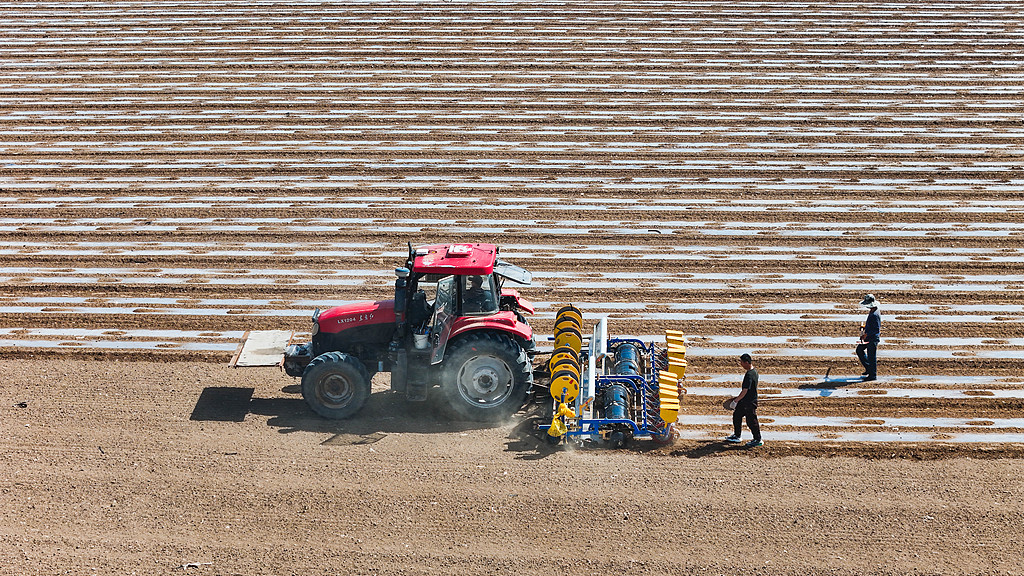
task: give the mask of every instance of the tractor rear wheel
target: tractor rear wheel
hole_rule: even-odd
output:
[[[304,370],[301,383],[302,395],[313,411],[326,418],[335,419],[342,419],[351,417],[363,406],[370,394],[371,387],[369,374],[363,365],[356,357],[339,352],[329,352],[320,355],[313,359]]]
[[[499,421],[507,419],[524,405],[533,381],[532,365],[525,350],[506,335],[490,332],[475,332],[467,335],[449,344],[442,370],[441,390],[451,408],[458,417],[474,421]]]

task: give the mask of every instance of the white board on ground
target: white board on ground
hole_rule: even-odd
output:
[[[285,349],[292,335],[292,331],[270,330],[268,331],[250,331],[235,362],[235,366],[272,366],[280,363]]]

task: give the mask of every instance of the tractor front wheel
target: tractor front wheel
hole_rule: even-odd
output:
[[[490,332],[478,332],[469,334],[450,344],[444,361],[441,385],[442,392],[451,408],[458,417],[474,421],[499,421],[507,419],[524,405],[533,381],[532,366],[526,351],[508,336]]]
[[[353,356],[338,352],[329,352],[320,355],[313,359],[304,370],[301,383],[302,395],[314,412],[326,418],[335,419],[342,419],[351,417],[363,406],[370,394],[371,387],[369,374],[361,362]]]

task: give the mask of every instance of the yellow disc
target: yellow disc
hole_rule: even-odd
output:
[[[582,331],[582,326],[577,322],[575,318],[569,317],[563,318],[556,319],[555,327],[554,328],[555,333],[567,328],[573,328]]]
[[[570,322],[563,322],[559,328],[555,330],[556,338],[558,334],[566,332],[570,332],[580,334],[582,334],[582,332],[574,323]]]
[[[563,346],[567,346],[573,349],[578,355],[582,347],[582,337],[580,332],[574,328],[568,328],[561,331],[555,335],[555,347],[558,348]]]
[[[570,347],[566,346],[556,347],[553,351],[553,356],[564,354],[569,355],[579,362],[580,358],[580,353]]]
[[[581,367],[580,363],[574,356],[567,354],[560,353],[556,355],[553,355],[549,365],[555,366],[565,364],[571,365],[577,372]]]
[[[579,363],[569,355],[561,355],[554,356],[549,360],[548,367],[549,373],[553,373],[558,370],[560,366],[568,365],[573,367],[574,370],[578,373],[580,369]]]
[[[580,373],[580,365],[570,358],[565,358],[558,362],[557,362],[550,366],[550,372],[553,374],[561,370],[567,370],[575,374],[576,378],[579,379]]]
[[[559,309],[556,314],[556,321],[566,318],[574,318],[578,326],[582,327],[582,312],[571,304],[570,304]]]
[[[579,382],[578,377],[569,371],[565,370],[561,370],[552,375],[550,387],[550,391],[553,398],[560,399],[564,391],[566,402],[573,400],[579,395]]]

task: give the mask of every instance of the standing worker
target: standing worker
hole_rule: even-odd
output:
[[[868,315],[861,332],[860,341],[856,349],[857,355],[865,371],[862,375],[862,381],[874,381],[877,377],[877,346],[880,341],[881,319],[878,309],[879,301],[871,294],[866,294],[860,305],[869,309]]]
[[[731,401],[735,403],[733,415],[734,434],[725,438],[726,442],[737,443],[741,442],[742,421],[745,415],[747,424],[753,435],[753,439],[744,446],[750,448],[764,445],[763,444],[756,412],[758,397],[757,389],[758,383],[758,372],[754,369],[751,354],[743,353],[739,359],[739,363],[745,371],[740,394]]]

